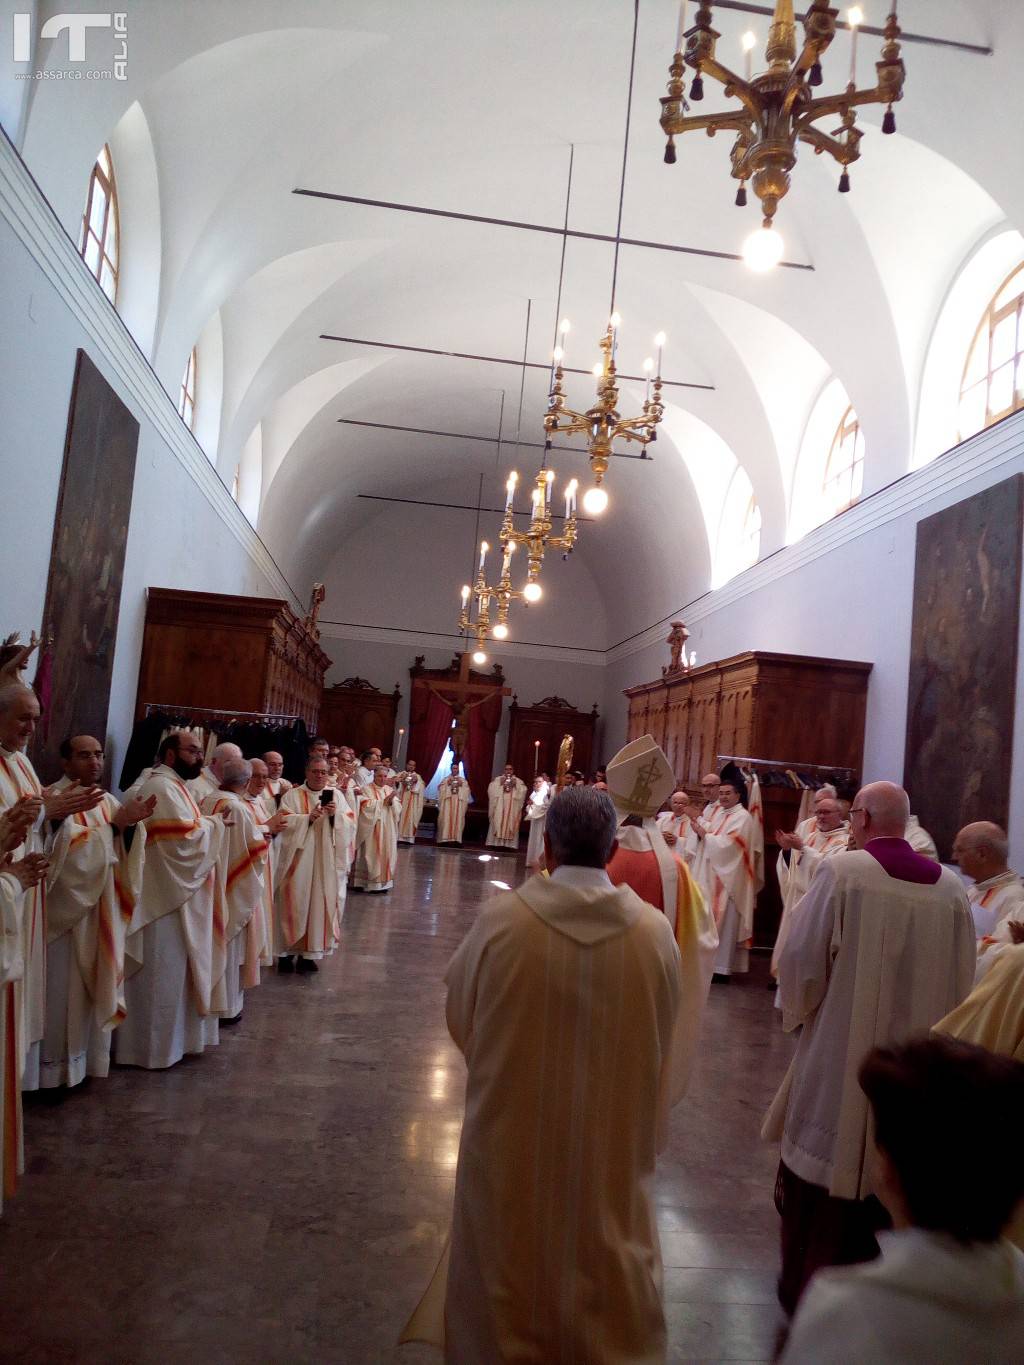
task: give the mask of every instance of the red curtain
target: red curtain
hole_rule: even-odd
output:
[[[464,755],[465,775],[470,785],[471,793],[475,804],[486,804],[487,788],[492,778],[495,740],[501,722],[502,698],[500,691],[496,690],[496,695],[469,711],[468,736]]]
[[[425,783],[429,783],[436,770],[447,745],[451,730],[453,714],[451,706],[429,688],[414,685],[411,699],[409,744],[407,756],[416,760],[418,770],[422,775]]]

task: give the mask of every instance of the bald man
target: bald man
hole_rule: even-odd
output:
[[[209,765],[203,768],[199,776],[189,782],[189,788],[194,799],[200,806],[206,797],[216,794],[221,789],[226,764],[242,761],[243,757],[241,749],[237,744],[226,742],[217,745],[213,751]]]
[[[849,833],[837,797],[819,794],[815,798],[815,815],[799,824],[793,834],[777,830],[775,836],[780,852],[777,864],[778,881],[783,904],[783,909],[772,959],[772,973],[777,974],[778,958],[788,936],[793,911],[806,892],[812,878],[823,860],[848,850]]]
[[[782,1267],[778,1297],[790,1313],[817,1268],[872,1259],[879,1253],[874,1233],[888,1223],[883,1208],[873,1196],[865,1158],[868,1148],[868,1103],[856,1080],[860,1063],[873,1047],[899,1044],[928,1030],[966,997],[973,982],[976,952],[973,922],[964,889],[956,874],[915,852],[905,838],[910,803],[903,788],[885,781],[862,788],[849,811],[855,848],[823,861],[791,922],[777,965],[784,1028],[802,1028],[794,1059],[766,1121],[764,1136],[782,1138],[775,1203],[782,1217]]]
[[[976,980],[980,980],[998,955],[999,948],[1011,942],[1009,923],[1024,921],[1024,884],[1018,874],[1009,868],[1007,862],[1009,847],[1006,832],[996,823],[984,821],[969,824],[959,831],[954,842],[952,855],[964,874],[974,880],[968,894],[978,942],[978,961]]]
[[[283,757],[278,751],[267,751],[261,757],[267,768],[267,784],[266,791],[275,806],[279,806],[282,798],[292,787],[292,783],[287,779],[283,777],[284,761]]]
[[[46,1014],[38,1077],[31,1078],[40,1088],[73,1087],[86,1078],[108,1076],[112,1031],[123,1022],[126,1012],[124,989],[126,931],[140,893],[146,836],[144,825],[127,841],[123,832],[153,814],[157,801],[128,798],[122,804],[107,792],[94,808],[54,822],[47,879],[46,938]],[[64,740],[59,747],[64,775],[50,790],[57,794],[76,786],[87,789],[99,784],[104,764],[104,748],[95,737],[81,734]]]
[[[701,782],[702,793],[705,801],[701,816],[704,821],[709,822],[719,810],[720,778],[716,772],[709,772],[702,777]]]

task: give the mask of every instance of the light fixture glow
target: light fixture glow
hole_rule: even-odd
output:
[[[759,273],[767,272],[777,266],[783,257],[784,243],[780,233],[771,226],[759,228],[749,235],[743,245],[742,252],[744,260],[750,269]]]
[[[602,362],[598,362],[593,365],[592,372],[595,378],[602,378],[604,370]]]
[[[523,590],[523,594],[524,598],[527,602],[534,603],[540,600],[543,594],[543,591],[539,583],[533,581],[526,584]]]
[[[613,329],[618,329],[621,325],[621,316],[618,311],[612,313],[610,320],[610,324]]]
[[[666,343],[666,335],[664,331],[659,331],[654,338],[654,345],[659,348],[663,348]]]
[[[507,638],[509,633],[509,627],[504,623],[498,622],[493,628],[493,637],[499,640],[503,640]]]
[[[742,35],[741,42],[742,48],[744,52],[751,52],[755,46],[757,41],[756,35],[753,31],[749,30]]]
[[[861,25],[864,21],[864,12],[860,5],[849,8],[847,15],[847,22],[851,28],[855,28]]]
[[[559,345],[554,348],[552,355],[553,360],[557,363],[561,361],[564,357],[564,351],[563,347]]]
[[[481,650],[476,650],[472,656],[472,662],[478,665],[484,665],[487,661],[487,654]]]
[[[560,324],[559,330],[563,337],[570,331],[571,325],[568,318],[563,318]]]
[[[649,357],[643,361],[643,369],[645,373],[649,374],[653,371],[654,365],[653,358]]]
[[[595,515],[602,513],[606,510],[609,500],[607,492],[601,487],[591,487],[583,496],[583,507],[586,512]]]

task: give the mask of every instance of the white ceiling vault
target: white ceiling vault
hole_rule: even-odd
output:
[[[607,237],[615,232],[633,17],[629,0],[151,0],[129,0],[126,82],[3,81],[0,117],[65,226],[76,238],[89,172],[101,145],[111,143],[122,208],[123,274],[119,308],[173,396],[194,343],[215,336],[221,392],[199,389],[208,449],[226,481],[243,466],[243,503],[292,584],[305,585],[378,507],[358,494],[472,503],[484,472],[484,504],[495,505],[512,453],[497,463],[494,439],[503,394],[505,439],[516,430],[521,378],[518,365],[424,353],[433,351],[518,360],[529,299],[532,312],[521,439],[541,441],[561,245],[559,235],[294,193],[298,189],[552,227],[562,223],[570,142],[576,145],[569,227]],[[907,83],[895,137],[879,136],[873,109],[849,196],[836,195],[837,167],[803,151],[777,221],[794,267],[757,277],[735,257],[758,212],[734,208],[726,136],[681,138],[675,167],[665,166],[658,117],[675,30],[676,0],[641,0],[623,236],[692,250],[621,246],[618,293],[621,369],[638,375],[656,330],[666,330],[667,417],[649,462],[614,460],[607,482],[612,501],[603,523],[587,527],[578,551],[604,600],[610,645],[703,592],[711,583],[720,500],[736,463],[748,474],[763,517],[762,556],[787,542],[801,444],[816,398],[834,375],[856,407],[866,439],[865,492],[882,487],[912,467],[929,346],[945,300],[975,250],[999,231],[1024,228],[1024,179],[1017,131],[1024,123],[1024,5],[1017,0],[900,0],[903,30],[946,43],[906,41]],[[608,312],[613,245],[569,238],[562,312],[573,320],[566,363],[589,371]],[[715,5],[723,52],[736,57],[746,27],[766,36],[768,18]],[[825,63],[827,89],[845,81],[850,48],[843,34]],[[558,480],[586,472],[582,454],[557,453]],[[862,34],[859,69],[865,78],[881,40]],[[572,377],[570,402],[590,397],[592,379]],[[865,0],[868,25],[882,23],[889,4]],[[42,46],[36,65],[61,65],[56,44]],[[529,477],[540,451],[522,449],[516,463]],[[32,5],[38,25],[69,4]],[[640,384],[624,384],[624,409],[640,401]]]

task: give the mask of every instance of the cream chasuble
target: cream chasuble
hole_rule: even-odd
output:
[[[448,777],[440,785],[438,795],[438,818],[436,839],[438,843],[462,843],[466,814],[470,799],[470,790],[468,782],[462,777]]]
[[[143,823],[134,828],[129,845],[112,821],[121,806],[109,793],[98,806],[64,819],[52,843],[47,881],[47,995],[46,1030],[42,1044],[39,1083],[44,1088],[78,1084],[87,1076],[106,1077],[109,1073],[111,1034],[125,1019],[125,947],[128,928],[140,896],[147,835]],[[65,776],[53,788],[59,792],[71,784]]]
[[[930,834],[922,828],[917,816],[912,814],[908,819],[904,837],[914,851],[934,861],[938,861],[938,855],[936,846]]]
[[[558,868],[552,877],[537,876],[483,907],[447,970],[449,1032],[467,1059],[467,1092],[457,1171],[451,1239],[430,1287],[406,1330],[404,1339],[445,1340],[445,1359],[462,1365],[492,1365],[500,1361],[576,1361],[596,1365],[661,1365],[666,1351],[659,1238],[651,1195],[659,1138],[664,1135],[670,1096],[673,1036],[680,995],[679,954],[667,917],[595,869]]]
[[[755,834],[753,820],[740,803],[729,809],[719,806],[708,825],[708,832],[699,840],[693,871],[712,910],[721,940],[716,971],[747,971],[747,951],[752,937],[756,894],[756,872],[753,847]]]
[[[518,849],[520,819],[528,790],[521,779],[514,777],[508,781],[502,776],[498,776],[488,785],[489,825],[486,841],[487,845]]]
[[[311,822],[309,816],[321,803],[321,793],[302,785],[290,788],[282,800],[279,810],[289,816],[288,827],[278,837],[280,842],[276,902],[278,937],[276,948],[278,955],[301,954],[316,960],[333,951],[339,934],[338,857],[335,837],[338,815],[333,828],[325,815]]]
[[[225,941],[224,1003],[221,1012],[228,1019],[236,1018],[243,1008],[242,990],[260,985],[259,967],[263,938],[262,911],[267,842],[258,827],[253,809],[243,794],[220,791],[203,799],[200,808],[204,815],[221,817],[226,827],[226,853],[218,862],[218,892],[224,906]]]
[[[45,881],[23,893],[20,914],[22,941],[23,972],[13,989],[19,1016],[19,1075],[29,1081],[31,1088],[35,1088],[40,1045],[45,1029],[46,988],[45,983],[45,918],[46,890]],[[0,748],[0,814],[25,796],[42,796],[43,789],[28,758],[21,752]],[[45,850],[43,827],[45,816],[42,812],[34,827],[29,830],[24,841],[11,855],[12,861],[19,861],[31,853],[43,854]]]
[[[1024,922],[1024,884],[1016,872],[1009,871],[971,886],[967,892],[978,939],[978,958],[975,981],[979,982],[995,961],[1005,946],[1012,943],[1009,925],[1011,921]]]
[[[15,1196],[18,1176],[24,1171],[21,1083],[20,1013],[15,988],[22,976],[24,966],[21,922],[25,898],[20,882],[12,873],[0,871],[0,1214],[4,1199]]]
[[[689,867],[693,866],[697,854],[698,842],[690,816],[685,814],[678,818],[669,811],[658,816],[656,822],[661,832],[674,834],[676,842],[672,849],[686,862]]]
[[[789,932],[791,917],[822,861],[848,849],[850,831],[845,823],[832,832],[820,831],[816,821],[807,821],[807,825],[814,824],[812,829],[796,831],[805,842],[802,850],[790,850],[788,863],[784,851],[780,851],[777,862],[777,873],[783,908],[771,962],[771,972],[776,976],[778,958]]]
[[[788,939],[779,957],[779,988],[785,1030],[802,1027],[794,1059],[765,1121],[763,1137],[782,1140],[781,1159],[794,1174],[842,1199],[862,1199],[871,1193],[868,1153],[869,1105],[856,1077],[863,1059],[874,1046],[897,1044],[928,1030],[967,996],[973,977],[975,957],[974,931],[965,893],[957,875],[944,868],[936,885],[912,883],[890,876],[870,852],[853,850],[823,861],[791,924]]]
[[[390,785],[379,787],[372,783],[360,790],[363,801],[359,814],[357,839],[358,849],[355,866],[354,885],[367,891],[383,891],[392,888],[397,855],[398,801],[390,799],[396,794]]]
[[[259,961],[262,966],[273,965],[275,936],[274,886],[277,874],[278,854],[280,839],[270,834],[267,825],[275,812],[273,801],[261,795],[254,797],[247,793],[244,798],[251,807],[254,821],[267,846],[263,861],[263,882],[260,908],[258,913],[260,928],[260,948]]]
[[[395,786],[400,795],[401,804],[398,816],[398,843],[414,844],[418,825],[422,817],[425,791],[425,785],[422,775],[416,774],[397,775]]]
[[[526,806],[525,819],[528,825],[528,838],[526,858],[527,867],[538,867],[544,856],[544,846],[543,841],[547,810],[553,793],[550,784],[545,784],[541,789],[530,792]]]

